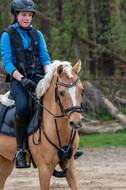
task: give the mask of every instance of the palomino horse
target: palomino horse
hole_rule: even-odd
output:
[[[79,72],[81,67],[81,63],[80,59],[73,68],[70,63],[65,61],[64,62],[56,61],[53,62],[50,67],[47,74],[45,75],[44,79],[41,80],[37,86],[36,93],[38,98],[43,97],[43,106],[47,109],[43,109],[43,126],[41,129],[41,143],[37,146],[33,143],[32,136],[33,135],[29,136],[29,145],[30,151],[35,162],[38,168],[40,185],[41,190],[50,190],[50,180],[56,166],[59,164],[62,170],[67,170],[66,177],[69,185],[72,190],[78,190],[79,188],[77,181],[75,164],[74,161],[74,156],[76,152],[78,147],[79,139],[78,133],[75,133],[76,129],[79,129],[82,125],[83,118],[81,114],[81,101],[82,85],[78,77]],[[3,190],[7,177],[10,175],[14,167],[13,161],[16,150],[16,141],[14,137],[7,136],[1,134],[0,137],[0,190]],[[70,150],[70,152],[67,159],[61,158],[60,151],[64,147]],[[37,130],[34,135],[34,140],[37,142],[39,134],[39,130]],[[67,160],[68,161],[67,168],[66,165]],[[58,148],[58,153],[56,152]],[[73,133],[70,132],[73,131]]]

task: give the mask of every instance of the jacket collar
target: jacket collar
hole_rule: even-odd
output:
[[[21,29],[19,25],[17,24],[19,23],[15,23],[11,26],[14,27],[16,29],[20,28]],[[32,25],[30,24],[28,28],[27,27],[28,31],[30,29],[32,29]]]

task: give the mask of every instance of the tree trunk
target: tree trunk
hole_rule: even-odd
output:
[[[113,12],[115,12],[116,17],[119,19],[121,19],[125,24],[126,20],[126,17],[122,16],[125,14],[122,14],[126,12],[126,0],[124,0],[122,1],[120,9],[121,9],[121,14],[122,12],[121,16],[120,16],[118,7],[116,1],[117,0],[112,0],[114,1],[113,4],[115,5],[113,9],[114,9]],[[122,61],[120,64],[120,72],[121,76],[125,76],[126,74],[126,68],[124,63]],[[124,57],[125,57],[126,51],[125,52],[122,48],[119,52],[120,55]]]
[[[50,49],[51,39],[51,35],[50,30],[51,32],[51,26],[46,20],[42,19],[41,21],[40,19],[40,30],[42,31],[43,35],[47,35],[45,36],[46,40],[46,43],[48,47],[48,49]],[[38,5],[38,10],[43,13],[46,13],[48,9],[48,1],[47,0],[43,0],[42,4],[44,5],[42,7],[41,4],[41,0],[38,0],[37,3],[39,6]]]
[[[126,116],[115,107],[107,98],[103,96],[102,99],[102,104],[103,108],[107,108],[106,109],[111,116],[119,120],[120,122],[125,123],[126,123]]]
[[[62,19],[63,14],[62,16],[63,3],[62,0],[57,0],[57,3],[55,3],[55,8],[57,9],[56,16],[56,20],[60,23],[62,24],[63,22],[63,17]],[[63,32],[61,28],[59,31],[59,34],[58,35],[60,36],[59,43],[59,48],[61,49],[60,53],[61,51],[61,56],[62,54],[64,58],[65,56],[66,58],[67,52],[65,48],[63,48],[64,46],[63,47],[64,41]]]
[[[91,5],[91,0],[90,2],[86,0],[85,2],[85,6],[86,6],[88,11],[86,11],[87,24],[88,32],[88,38],[93,41],[94,41],[93,36],[93,19]],[[90,64],[90,73],[94,78],[96,75],[96,64],[94,60],[93,59],[93,53],[91,48],[89,46],[89,54],[90,62],[89,60]]]
[[[110,11],[109,4],[108,0],[96,0],[95,3],[95,12],[96,30],[96,42],[107,48],[110,48],[110,45],[107,38],[106,33],[110,32]],[[114,64],[113,59],[109,57],[108,57],[104,52],[99,54],[98,63],[98,70],[99,76],[113,76],[114,74]]]

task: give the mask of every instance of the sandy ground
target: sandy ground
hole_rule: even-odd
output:
[[[77,173],[80,190],[126,190],[126,149],[122,148],[117,149],[113,148],[109,149],[84,149],[84,155],[76,161]],[[40,190],[39,184],[38,177],[37,169],[29,168],[31,169],[26,169],[18,170],[20,169],[15,169],[9,177],[6,183],[4,190]],[[60,190],[68,190],[71,188],[69,188],[65,179],[60,179],[53,177],[52,176],[51,183],[51,188],[49,189]]]

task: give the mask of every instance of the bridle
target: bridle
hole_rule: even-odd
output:
[[[65,116],[65,118],[70,118],[71,114],[75,112],[77,112],[82,113],[83,111],[81,106],[75,106],[65,109],[64,108],[61,102],[60,98],[58,94],[58,85],[63,86],[67,88],[71,88],[75,86],[78,82],[79,80],[79,76],[77,76],[77,78],[75,82],[71,84],[66,84],[58,81],[58,75],[57,78],[55,90],[55,100],[59,106],[61,110],[62,114],[62,117]],[[68,116],[67,113],[70,112],[70,113]]]

